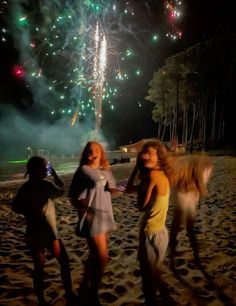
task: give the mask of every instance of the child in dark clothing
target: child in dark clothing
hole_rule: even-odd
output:
[[[64,194],[63,183],[59,178],[53,168],[51,174],[54,179],[55,184],[45,179],[47,175],[46,161],[43,157],[34,156],[29,159],[27,166],[27,174],[29,175],[29,179],[20,188],[12,203],[12,210],[17,213],[24,215],[26,222],[26,237],[27,243],[32,253],[34,267],[33,282],[37,297],[40,305],[48,305],[45,300],[43,292],[43,271],[45,259],[45,249],[48,249],[52,255],[56,258],[60,265],[62,280],[65,288],[67,301],[68,305],[72,305],[73,294],[68,255],[62,242],[58,235],[55,210],[53,199]]]

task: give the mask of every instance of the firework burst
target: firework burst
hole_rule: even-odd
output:
[[[93,71],[94,83],[94,95],[95,107],[96,125],[96,129],[98,132],[101,126],[102,110],[102,103],[104,92],[105,73],[107,60],[107,43],[105,35],[100,33],[99,26],[97,22],[94,38],[94,44],[95,48],[94,57],[94,67]],[[100,40],[101,35],[102,39]]]

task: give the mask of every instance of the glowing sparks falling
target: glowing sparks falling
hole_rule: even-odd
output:
[[[98,22],[96,25],[96,28],[94,36],[94,50],[95,48],[94,59],[93,74],[93,78],[95,82],[96,81],[98,77],[98,60],[99,38],[99,31]]]
[[[150,25],[140,28],[139,23],[139,16],[142,12],[139,6],[130,1],[107,1],[103,0],[95,1],[86,0],[66,1],[67,5],[60,5],[60,1],[47,1],[43,3],[37,1],[38,5],[30,4],[26,6],[20,4],[25,1],[11,0],[13,1],[2,1],[1,4],[9,4],[10,16],[17,16],[8,21],[16,29],[13,33],[14,44],[18,46],[21,54],[20,69],[13,71],[15,77],[26,79],[34,93],[35,102],[44,107],[45,111],[51,115],[55,121],[62,117],[69,117],[71,121],[71,126],[75,126],[79,121],[94,119],[97,130],[101,128],[102,115],[105,110],[116,111],[115,104],[119,102],[117,97],[122,95],[122,83],[132,81],[138,77],[142,78],[142,73],[147,67],[135,67],[135,65],[146,61],[147,57],[145,45],[137,37],[146,31],[149,31]],[[164,11],[167,17],[168,31],[167,36],[173,39],[181,38],[181,33],[177,27],[182,14],[181,9],[181,0],[164,0]],[[152,35],[152,49],[154,42],[158,49],[160,33],[155,31]],[[0,31],[4,43],[8,36],[7,29],[3,28]],[[143,6],[144,11],[149,17],[150,11],[149,5]],[[127,49],[123,49],[127,40],[129,41]],[[45,105],[45,100],[51,101]],[[55,10],[55,3],[59,4]],[[108,37],[105,33],[109,33],[109,44]]]
[[[75,125],[76,121],[78,118],[78,111],[76,111],[73,115],[71,121],[71,127],[73,127]]]
[[[99,26],[97,22],[94,38],[95,47],[94,58],[93,76],[94,80],[94,94],[95,108],[96,124],[96,128],[97,132],[99,130],[101,126],[102,110],[102,104],[104,89],[105,75],[107,60],[107,44],[105,35],[102,36],[102,40],[99,44],[99,39],[101,35],[99,30]]]
[[[170,32],[166,34],[167,37],[171,37],[173,39],[177,39],[177,38],[181,39],[182,35],[182,33],[178,28],[176,24],[177,21],[181,15],[181,11],[180,10],[182,3],[181,1],[177,0],[165,0],[164,2],[165,6],[165,10],[168,16],[169,26],[170,24]]]

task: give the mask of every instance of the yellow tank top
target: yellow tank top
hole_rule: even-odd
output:
[[[148,211],[146,217],[147,217],[146,222],[145,231],[149,233],[154,233],[158,232],[164,228],[166,220],[166,217],[169,205],[169,200],[170,190],[169,181],[165,174],[161,171],[158,173],[157,184],[157,193],[153,198],[150,203],[151,207]]]

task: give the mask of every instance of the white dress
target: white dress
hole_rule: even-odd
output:
[[[116,229],[114,220],[111,196],[110,191],[109,193],[108,188],[115,188],[115,180],[110,170],[99,169],[93,169],[86,165],[85,165],[80,168],[76,172],[81,171],[86,178],[87,185],[84,189],[78,196],[79,200],[88,198],[88,201],[92,203],[90,206],[94,212],[94,216],[90,231],[90,235],[93,236],[109,232]],[[79,176],[78,172],[75,176]]]

